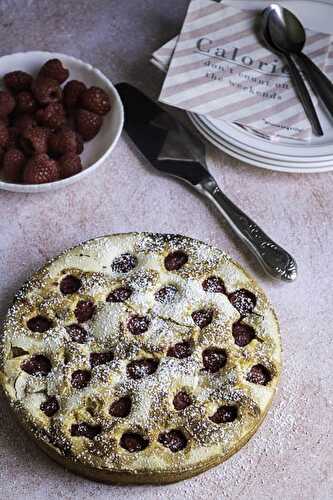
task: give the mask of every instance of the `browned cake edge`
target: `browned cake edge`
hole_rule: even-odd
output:
[[[222,457],[209,461],[203,462],[191,470],[185,469],[181,472],[175,473],[156,472],[152,473],[148,471],[139,473],[135,473],[128,471],[111,471],[95,468],[66,458],[61,455],[50,446],[41,441],[37,440],[31,430],[27,427],[23,421],[19,420],[20,423],[38,447],[52,459],[69,471],[94,481],[110,484],[154,484],[158,485],[174,483],[191,478],[223,463],[240,450],[254,435],[259,428],[272,404],[276,390],[275,390],[266,411],[262,414],[260,419],[254,427],[226,454]],[[278,375],[278,382],[280,377]]]

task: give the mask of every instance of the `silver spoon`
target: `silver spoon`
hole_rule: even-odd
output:
[[[308,90],[298,69],[294,58],[294,54],[281,48],[279,44],[284,35],[284,23],[279,21],[280,6],[273,4],[264,10],[262,16],[262,34],[268,46],[281,55],[283,55],[287,62],[289,69],[291,78],[297,94],[303,106],[305,112],[311,124],[314,133],[319,136],[323,136],[323,131],[315,108]]]
[[[279,50],[285,54],[295,54],[300,65],[312,88],[320,97],[330,113],[333,117],[333,84],[314,62],[306,55],[302,52],[306,42],[306,33],[302,24],[299,20],[292,12],[285,8],[278,5],[270,5],[267,28],[273,43]]]

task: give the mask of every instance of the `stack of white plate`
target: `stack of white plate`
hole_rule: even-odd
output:
[[[287,172],[304,173],[317,173],[333,170],[333,119],[327,115],[324,109],[319,106],[317,110],[324,132],[324,137],[314,137],[308,141],[280,138],[271,140],[260,136],[252,131],[244,129],[235,124],[209,118],[208,116],[189,114],[190,118],[197,129],[206,139],[220,149],[245,162],[259,167]],[[288,0],[279,3],[290,8],[298,15],[306,27],[326,33],[333,33],[333,4],[327,0]],[[249,2],[242,0],[226,1],[236,7],[260,9],[270,3],[269,1],[256,0]]]
[[[271,140],[261,137],[250,131],[243,129],[237,125],[219,120],[211,120],[206,117],[191,114],[190,118],[197,129],[207,140],[226,153],[247,163],[267,169],[298,173],[317,173],[333,170],[333,120],[329,128],[325,129],[324,137],[315,137],[310,142],[285,139]]]

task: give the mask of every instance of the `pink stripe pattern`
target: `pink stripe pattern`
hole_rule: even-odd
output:
[[[269,51],[257,38],[254,28],[256,13],[250,10],[240,10],[209,0],[191,0],[181,34],[153,54],[152,60],[158,67],[168,72],[160,96],[161,102],[195,113],[234,122],[268,136],[278,135],[288,137],[306,139],[311,136],[311,128],[293,87],[284,60]],[[333,36],[308,30],[305,51],[320,68],[326,71],[328,77],[333,78]],[[313,94],[313,101],[317,102]]]

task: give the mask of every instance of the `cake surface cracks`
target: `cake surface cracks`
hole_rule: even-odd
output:
[[[58,455],[87,467],[131,473],[172,474],[201,469],[219,463],[239,449],[258,428],[270,404],[276,388],[281,369],[279,329],[275,314],[264,293],[242,268],[221,251],[206,244],[183,236],[142,233],[132,233],[101,237],[68,250],[42,268],[19,291],[7,315],[1,346],[0,381],[20,420],[38,441]]]

